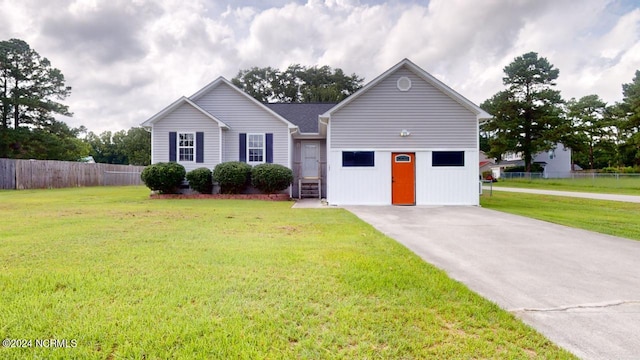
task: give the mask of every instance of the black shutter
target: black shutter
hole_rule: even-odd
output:
[[[240,133],[239,136],[239,161],[242,162],[247,162],[246,155],[246,145],[247,147],[246,140],[246,133]]]
[[[268,133],[267,132],[265,141],[266,143],[266,162],[269,163],[273,163],[273,135],[272,133]]]
[[[176,157],[177,137],[177,133],[175,132],[170,132],[169,135],[169,160],[170,162],[174,162],[176,161]]]
[[[203,163],[204,161],[204,133],[202,132],[196,132],[196,163]]]

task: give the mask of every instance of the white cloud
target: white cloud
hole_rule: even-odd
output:
[[[34,0],[0,0],[0,17],[6,22],[0,29],[0,39],[21,38],[62,70],[74,91],[66,102],[75,114],[74,118],[64,119],[72,126],[84,125],[94,132],[124,129],[137,125],[182,95],[190,95],[220,75],[231,78],[242,68],[271,66],[282,68],[294,63],[306,65],[327,65],[371,79],[405,57],[410,59],[476,103],[480,103],[502,89],[503,68],[517,56],[534,50],[561,70],[558,87],[566,98],[596,93],[611,103],[621,99],[621,84],[630,82],[640,62],[640,5],[629,0],[585,0],[578,6],[571,0],[491,0],[479,2],[470,0],[433,0],[426,2],[411,0],[374,1],[342,0],[193,1],[173,0],[52,0],[45,2]]]

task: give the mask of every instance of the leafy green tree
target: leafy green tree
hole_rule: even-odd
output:
[[[263,68],[254,67],[248,70],[240,70],[231,82],[261,102],[339,102],[362,87],[363,79],[355,74],[348,76],[340,69],[333,70],[330,66],[314,67],[305,67],[295,63],[283,71],[269,67]]]
[[[145,166],[151,164],[151,133],[140,127],[132,127],[126,132],[126,136],[122,137],[121,145],[120,146],[127,159],[127,163],[131,165],[136,165]]]
[[[546,58],[540,57],[534,51],[515,58],[513,62],[504,68],[505,76],[502,81],[508,88],[496,94],[481,105],[483,109],[495,116],[483,125],[483,131],[490,133],[492,137],[490,141],[491,148],[490,156],[500,159],[505,152],[511,152],[522,153],[526,170],[530,172],[533,156],[537,153],[551,149],[561,140],[563,135],[567,133],[569,127],[566,121],[562,116],[562,110],[560,106],[563,102],[559,91],[552,89],[560,72]]]
[[[636,70],[635,75],[631,83],[625,84],[622,85],[623,93],[623,100],[622,102],[629,116],[630,125],[637,128],[640,128],[640,70]]]
[[[605,119],[604,123],[605,129],[605,134],[595,150],[596,163],[601,163],[596,167],[619,167],[633,163],[633,150],[630,146],[629,139],[633,133],[628,124],[628,114],[623,104],[619,102],[606,107]]]
[[[42,57],[25,42],[18,39],[12,39],[7,41],[0,41],[0,99],[2,108],[0,112],[2,128],[9,128],[11,121],[15,130],[22,124],[27,124],[39,127],[45,127],[56,123],[52,114],[71,116],[68,107],[57,100],[64,100],[70,93],[71,87],[66,86],[64,77],[60,70],[52,67],[48,59]]]
[[[625,84],[622,85],[623,93],[623,99],[620,105],[620,111],[624,112],[626,116],[626,123],[625,128],[631,134],[627,142],[627,148],[631,155],[633,163],[640,165],[640,70],[636,70],[635,75],[631,83]]]
[[[53,68],[49,60],[42,57],[25,42],[18,39],[11,39],[7,41],[0,41],[0,157],[61,160],[75,161],[88,155],[90,147],[77,136],[87,130],[82,126],[77,129],[70,128],[63,122],[56,120],[53,115],[71,116],[68,107],[60,102],[70,94],[71,87],[66,86],[64,77],[59,69]]]
[[[300,89],[301,102],[339,102],[360,88],[363,80],[354,74],[350,77],[345,75],[341,69],[332,70],[329,66],[324,66],[320,67],[314,67],[308,68],[306,72],[301,72],[300,77],[303,83]]]
[[[271,101],[286,103],[297,102],[301,102],[300,97],[300,91],[304,85],[304,81],[302,78],[307,70],[306,68],[298,64],[292,64],[284,72],[275,71],[276,76],[274,84],[274,90],[272,94]]]
[[[124,156],[117,151],[116,146],[113,142],[113,134],[109,131],[105,131],[98,135],[92,132],[87,133],[85,140],[91,147],[90,155],[92,156],[97,163],[125,164]]]
[[[573,133],[579,144],[572,147],[575,157],[586,157],[586,164],[590,169],[594,169],[596,165],[595,160],[595,152],[599,144],[608,134],[607,119],[605,118],[606,112],[606,103],[600,99],[598,95],[588,95],[577,100],[573,98],[567,103],[568,112],[568,116],[572,123]]]
[[[232,78],[232,83],[256,99],[261,102],[267,102],[276,95],[274,89],[283,86],[278,79],[278,70],[269,67],[263,68],[254,67],[248,70],[240,70],[236,77]]]
[[[151,141],[150,133],[142,128],[136,127],[132,127],[128,131],[122,130],[113,133],[110,131],[105,131],[98,135],[92,132],[87,135],[85,140],[91,147],[91,154],[96,162],[101,163],[138,165],[150,165]]]
[[[489,154],[491,150],[491,147],[489,141],[489,135],[483,132],[482,131],[479,135],[479,146],[480,150],[484,152],[485,154]]]
[[[487,100],[480,106],[485,110],[494,115],[494,118],[484,123],[481,128],[488,138],[488,146],[485,145],[488,149],[487,155],[500,161],[505,153],[512,151],[516,151],[518,144],[518,135],[516,134],[519,124],[517,105],[511,101],[509,92],[503,91],[496,94],[490,99]]]
[[[55,160],[76,161],[89,155],[91,149],[89,145],[78,137],[83,129],[71,129],[63,122],[52,120],[49,126],[45,128],[37,128],[31,129],[24,127],[4,129],[0,132],[0,157],[23,159]]]

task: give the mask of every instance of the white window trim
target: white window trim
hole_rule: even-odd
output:
[[[411,81],[408,77],[404,76],[401,76],[397,81],[397,88],[402,92],[406,92],[410,90],[412,86],[412,82]]]
[[[266,163],[266,133],[247,133],[246,142],[246,159],[248,164],[253,165],[259,164]],[[250,149],[258,149],[256,148],[250,148],[250,137],[252,136],[261,136],[262,138],[262,161],[250,161]]]
[[[196,161],[196,155],[197,143],[196,133],[194,132],[177,132],[176,141],[176,161],[179,163],[195,163]],[[180,135],[184,135],[186,134],[191,134],[193,137],[193,160],[189,161],[190,160],[181,160],[180,157],[180,149],[183,148],[189,148],[191,147],[184,146],[180,147]]]

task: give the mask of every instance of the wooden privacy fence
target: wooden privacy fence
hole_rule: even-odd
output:
[[[0,189],[23,189],[56,188],[113,185],[139,185],[143,184],[140,178],[140,174],[145,167],[137,166],[73,162],[46,160],[32,160],[0,159]]]

